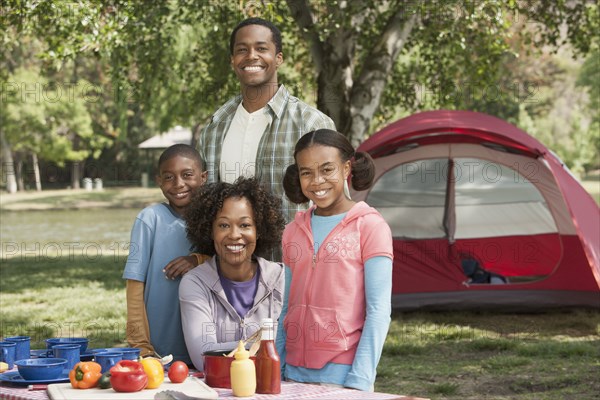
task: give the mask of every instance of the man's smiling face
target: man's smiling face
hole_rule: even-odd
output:
[[[283,61],[283,56],[281,52],[277,53],[270,29],[261,25],[249,25],[241,28],[237,31],[233,48],[233,53],[231,57],[231,63],[235,73],[243,87],[259,87],[268,84],[277,84],[277,70]]]

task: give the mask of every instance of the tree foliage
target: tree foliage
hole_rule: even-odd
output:
[[[238,85],[229,65],[229,34],[237,22],[249,16],[259,16],[274,21],[283,31],[285,61],[278,78],[297,96],[316,105],[334,119],[338,128],[357,144],[376,129],[399,117],[424,109],[445,108],[482,111],[518,123],[525,121],[524,112],[534,120],[551,109],[547,102],[538,101],[549,77],[531,70],[531,64],[547,72],[552,66],[530,61],[569,45],[580,57],[597,48],[598,14],[596,3],[589,1],[484,1],[444,0],[437,1],[399,0],[235,0],[213,1],[178,0],[156,1],[102,0],[88,2],[48,0],[8,0],[3,7],[0,25],[2,29],[2,80],[35,57],[42,65],[42,75],[72,82],[86,80],[96,89],[98,101],[83,104],[91,118],[94,135],[112,142],[112,147],[103,151],[118,160],[135,158],[135,145],[149,135],[178,124],[196,127],[204,123],[219,106],[238,91]],[[23,45],[23,39],[40,37],[38,48]],[[587,131],[585,124],[574,122],[571,130]],[[89,147],[97,149],[101,146],[90,141]]]
[[[583,137],[588,139],[591,144],[591,149],[592,153],[588,162],[583,169],[600,168],[600,50],[597,46],[588,56],[581,68],[576,84],[580,87],[584,87],[589,97],[589,101],[586,110],[591,117],[591,123],[588,128],[587,132],[583,132]]]

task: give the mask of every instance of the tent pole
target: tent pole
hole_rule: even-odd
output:
[[[455,201],[455,175],[454,166],[455,164],[453,158],[448,158],[448,167],[444,213],[443,225],[446,236],[450,245],[452,245],[455,241],[456,220]]]

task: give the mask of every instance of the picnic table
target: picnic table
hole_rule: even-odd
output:
[[[371,392],[366,392],[355,390],[314,385],[294,382],[282,382],[282,390],[280,394],[274,395],[270,395],[258,394],[252,397],[243,398],[248,400],[255,399],[259,400],[266,399],[313,399],[336,400],[350,400],[354,399],[367,400],[427,400],[421,398],[405,396],[394,394]],[[37,390],[31,390],[27,387],[20,386],[16,386],[3,382],[0,385],[0,399],[11,400],[51,400],[42,384]],[[214,388],[220,398],[230,398],[234,397],[230,389]],[[107,392],[106,399],[110,400],[111,395]],[[152,400],[152,395],[150,395],[149,400]]]

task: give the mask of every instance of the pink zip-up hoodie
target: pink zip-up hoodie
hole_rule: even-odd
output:
[[[352,364],[361,335],[366,315],[364,277],[364,264],[366,260],[378,256],[393,258],[392,238],[389,226],[377,211],[362,201],[352,207],[340,223],[333,229],[315,254],[310,220],[314,207],[304,212],[297,213],[294,221],[287,225],[283,235],[283,261],[292,271],[292,278],[288,301],[288,312],[283,323],[286,331],[286,363],[300,367],[319,369],[329,362],[344,364]]]

